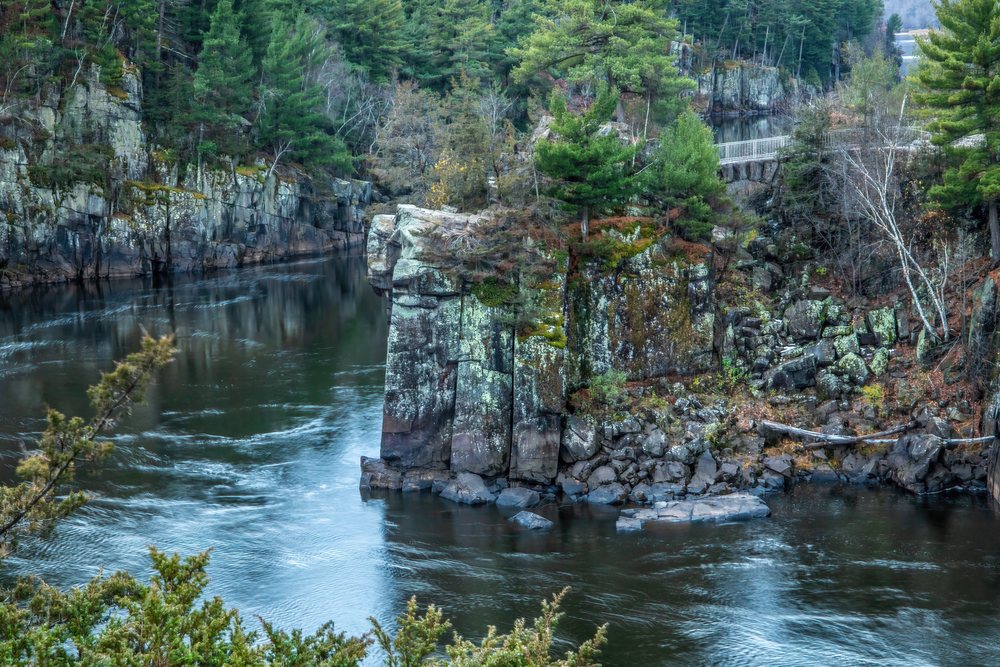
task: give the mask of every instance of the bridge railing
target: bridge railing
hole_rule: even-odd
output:
[[[718,146],[720,157],[720,164],[749,161],[775,157],[778,150],[790,140],[790,136],[780,136],[761,139],[725,143]]]
[[[726,164],[771,159],[775,157],[780,149],[791,141],[791,136],[785,136],[774,137],[717,144],[720,158],[720,164]],[[920,140],[928,140],[931,135],[919,126],[907,126],[899,129],[896,141],[900,144],[907,144]],[[823,138],[823,144],[826,149],[844,141],[850,142],[855,140],[853,136],[859,128],[849,127],[826,133]]]

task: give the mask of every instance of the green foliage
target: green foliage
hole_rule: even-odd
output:
[[[281,20],[275,20],[270,42],[263,63],[263,84],[258,92],[266,110],[261,119],[261,142],[275,148],[276,160],[282,149],[288,149],[291,158],[308,166],[327,164],[344,171],[348,170],[353,160],[345,144],[330,132],[331,123],[323,112],[324,94],[320,86],[314,83],[310,75],[330,54],[325,42],[325,34],[316,21],[301,12],[293,26]]]
[[[586,238],[590,207],[601,208],[626,203],[641,190],[642,185],[632,168],[633,159],[640,145],[623,145],[614,132],[600,132],[602,124],[608,120],[619,99],[617,92],[603,92],[584,114],[578,117],[567,111],[565,100],[554,91],[550,110],[554,118],[550,129],[559,138],[555,141],[546,139],[536,142],[535,162],[539,171],[554,179],[554,185],[549,189],[552,195],[566,202],[570,209],[583,211],[583,231]]]
[[[513,303],[519,293],[519,289],[516,284],[504,283],[499,282],[496,277],[491,276],[484,279],[482,282],[474,283],[471,288],[471,292],[483,305],[494,308]]]
[[[211,27],[204,37],[199,66],[194,76],[193,87],[197,103],[193,119],[217,135],[230,135],[231,131],[240,125],[240,118],[248,115],[252,91],[251,81],[254,77],[253,53],[240,33],[240,17],[233,7],[232,0],[219,0],[211,19]]]
[[[984,203],[988,205],[993,244],[994,261],[1000,260],[1000,231],[997,227],[997,202],[1000,196],[1000,74],[1000,5],[992,0],[942,0],[937,6],[937,14],[942,26],[942,31],[933,31],[919,43],[921,55],[926,64],[920,68],[916,78],[923,91],[914,96],[917,101],[934,110],[936,118],[926,126],[934,135],[931,142],[941,146],[952,147],[950,152],[956,163],[944,174],[944,183],[931,188],[929,194],[933,200],[946,207]],[[961,139],[983,133],[983,140],[974,146],[954,147]]]
[[[403,25],[405,17],[400,0],[345,0],[335,5],[333,18],[338,41],[342,45],[346,59],[360,69],[366,69],[374,80],[384,82],[390,79],[392,71],[403,64],[403,57],[411,45],[406,43]]]
[[[594,378],[590,386],[590,390],[592,398],[597,401],[602,403],[611,404],[625,392],[625,384],[628,376],[625,372],[614,369],[610,369],[604,373]]]
[[[680,77],[674,65],[675,57],[670,55],[670,46],[678,21],[667,18],[667,3],[663,0],[637,0],[633,2],[606,2],[602,0],[546,0],[544,12],[535,15],[536,31],[525,39],[522,46],[508,49],[508,53],[521,61],[513,73],[516,80],[523,80],[536,74],[550,71],[564,72],[571,81],[594,83],[600,81],[624,94],[655,95],[664,107],[663,114],[667,123],[684,107],[685,102],[678,98],[678,93],[691,86],[690,80]],[[619,108],[618,121],[625,121]]]
[[[18,475],[26,481],[16,486],[0,486],[0,555],[5,554],[26,536],[51,533],[55,521],[68,515],[83,505],[88,498],[86,493],[72,491],[63,496],[63,489],[72,479],[77,466],[83,462],[97,463],[112,450],[111,444],[99,441],[132,406],[142,401],[152,373],[170,361],[175,352],[172,335],[157,340],[147,336],[143,339],[141,351],[131,354],[111,372],[102,374],[100,382],[89,389],[88,394],[96,414],[88,423],[78,417],[68,419],[56,410],[49,410],[47,428],[37,443],[37,451],[23,458],[17,468]]]
[[[799,113],[790,144],[779,151],[779,158],[783,163],[782,180],[783,194],[787,201],[787,212],[809,215],[813,212],[825,213],[834,207],[838,196],[827,177],[831,158],[831,154],[825,143],[825,135],[832,126],[832,108],[827,104],[821,103],[802,108]]]
[[[606,640],[606,626],[599,627],[594,638],[586,641],[574,651],[567,651],[565,659],[553,660],[551,656],[551,648],[554,632],[562,615],[558,607],[570,589],[566,588],[549,602],[542,601],[542,613],[529,628],[523,619],[519,619],[509,635],[498,635],[491,625],[486,636],[478,646],[459,636],[455,637],[455,644],[447,649],[449,660],[447,664],[452,667],[600,667],[595,661],[600,651],[598,647]]]
[[[28,167],[28,174],[31,181],[36,186],[55,189],[67,189],[77,182],[90,183],[106,188],[110,161],[114,155],[112,147],[106,144],[76,144],[68,142],[60,146],[59,154],[49,163],[41,163],[33,164]]]
[[[712,227],[716,217],[711,204],[726,191],[726,183],[718,176],[719,164],[718,150],[713,142],[711,130],[691,111],[685,111],[661,136],[661,146],[655,157],[655,167],[650,177],[650,193],[664,199],[668,208],[681,207],[684,211],[674,223],[680,235],[689,240],[710,239]]]
[[[906,87],[894,85],[900,72],[894,60],[890,60],[880,51],[876,51],[869,57],[865,55],[863,48],[856,44],[849,44],[845,50],[851,65],[850,79],[839,87],[840,101],[850,110],[861,115],[867,119],[876,114],[899,113]]]

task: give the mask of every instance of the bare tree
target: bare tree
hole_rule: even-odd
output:
[[[941,322],[940,335],[944,341],[949,340],[948,315],[944,297],[948,276],[948,248],[946,244],[938,250],[938,278],[934,280],[931,272],[916,254],[913,238],[905,232],[899,222],[903,207],[902,186],[900,175],[900,163],[906,159],[906,149],[912,138],[909,127],[904,124],[905,97],[897,115],[869,113],[864,123],[849,131],[837,135],[837,152],[846,167],[847,183],[859,208],[889,244],[898,260],[900,270],[926,331],[934,335],[937,331],[928,317],[923,301],[927,300]],[[921,287],[926,291],[924,295],[918,294]]]

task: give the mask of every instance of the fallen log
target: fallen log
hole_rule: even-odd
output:
[[[916,420],[900,426],[881,432],[858,436],[847,436],[821,433],[774,422],[763,420],[760,425],[776,432],[792,436],[807,438],[819,442],[810,442],[803,444],[806,449],[820,448],[835,445],[846,445],[863,443],[890,444],[897,441],[893,439],[884,439],[884,436],[899,434],[922,426]],[[974,438],[944,439],[944,444],[949,445],[956,445],[964,443],[971,443],[986,442],[992,440],[993,436]]]

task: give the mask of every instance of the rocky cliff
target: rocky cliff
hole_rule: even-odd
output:
[[[369,279],[376,291],[392,299],[381,458],[370,465],[377,485],[399,487],[405,483],[429,486],[433,479],[454,471],[549,484],[557,475],[567,394],[614,368],[636,381],[710,363],[714,316],[710,295],[711,272],[704,258],[689,260],[668,255],[656,244],[628,259],[611,272],[599,262],[585,263],[569,280],[565,258],[543,281],[522,282],[520,291],[535,321],[518,325],[512,307],[491,300],[460,277],[427,261],[428,240],[443,230],[466,229],[477,224],[477,218],[400,205],[395,216],[375,216],[368,243]]]
[[[777,68],[760,66],[751,63],[724,60],[706,73],[696,77],[698,96],[705,100],[710,114],[736,114],[771,113],[789,104],[794,92],[791,86],[783,84]]]
[[[184,271],[237,266],[357,244],[364,241],[363,212],[371,196],[370,183],[333,179],[313,180],[289,170],[271,173],[262,161],[241,167],[221,159],[212,165],[179,165],[174,157],[150,144],[141,113],[143,92],[136,70],[126,67],[120,89],[103,86],[96,67],[86,72],[68,94],[60,95],[57,87],[48,87],[13,115],[0,120],[0,285],[13,286],[27,282],[130,276],[161,271]]]
[[[399,206],[396,216],[375,216],[368,245],[369,282],[392,303],[380,458],[362,461],[362,486],[410,491],[432,487],[450,499],[488,503],[510,484],[605,503],[666,501],[682,497],[780,489],[797,479],[898,485],[916,493],[986,489],[989,442],[964,440],[988,432],[976,427],[977,408],[959,367],[948,362],[943,376],[909,303],[897,298],[869,304],[863,297],[846,300],[809,281],[816,266],[802,260],[802,243],[791,237],[758,238],[730,250],[725,282],[716,283],[707,248],[663,238],[636,245],[639,231],[604,231],[633,251],[616,263],[574,255],[540,280],[521,280],[519,307],[532,311],[532,323],[519,322],[514,307],[435,260],[441,237],[470,234],[485,218]],[[863,445],[804,446],[802,437],[768,428],[764,419],[846,439],[910,424],[899,439]],[[987,349],[995,332],[996,288],[990,278],[975,291],[969,340]]]

